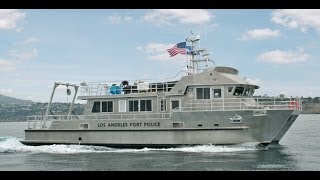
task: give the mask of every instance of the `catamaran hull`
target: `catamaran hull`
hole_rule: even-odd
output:
[[[281,129],[277,134],[273,141],[271,142],[274,143],[278,143],[289,129],[298,117],[301,112],[300,110],[297,110],[293,112],[289,117]]]
[[[293,122],[292,115],[299,114],[301,111],[287,110],[268,110],[261,114],[251,110],[241,110],[237,111],[210,111],[188,112],[173,112],[171,119],[152,119],[118,120],[92,120],[58,121],[53,121],[48,129],[29,129],[25,130],[25,140],[20,141],[24,144],[29,145],[69,144],[96,145],[100,145],[112,147],[131,148],[156,147],[168,147],[187,146],[211,144],[220,145],[224,145],[248,143],[253,143],[266,145],[272,142],[280,140]],[[80,124],[88,123],[88,129],[79,129]],[[240,122],[235,120],[236,117],[240,118]],[[183,125],[181,127],[176,125]]]

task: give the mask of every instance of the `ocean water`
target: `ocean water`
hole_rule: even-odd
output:
[[[300,115],[284,137],[278,144],[271,145],[266,148],[262,148],[253,144],[231,145],[225,146],[207,145],[191,147],[173,148],[120,149],[96,146],[72,145],[60,145],[26,146],[18,141],[24,138],[24,130],[27,126],[27,122],[0,122],[0,171],[320,171],[320,115],[312,114],[314,115]]]

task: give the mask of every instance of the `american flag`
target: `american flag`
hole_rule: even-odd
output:
[[[182,42],[175,45],[175,46],[169,49],[166,50],[169,52],[169,53],[171,57],[172,57],[180,53],[180,54],[184,54],[188,53],[186,51],[186,42]]]

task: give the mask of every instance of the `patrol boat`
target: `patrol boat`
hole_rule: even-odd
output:
[[[300,99],[294,99],[282,97],[267,98],[254,96],[254,91],[260,87],[239,76],[239,71],[231,67],[215,66],[206,50],[199,48],[199,36],[192,36],[186,39],[186,43],[190,44],[192,51],[186,54],[188,62],[187,70],[180,72],[176,78],[161,81],[139,80],[126,80],[102,82],[83,82],[78,85],[69,83],[55,82],[45,116],[28,116],[28,128],[25,131],[25,139],[20,141],[25,145],[34,145],[65,144],[100,145],[111,147],[133,148],[154,147],[169,147],[203,145],[209,144],[216,145],[224,145],[248,143],[253,143],[265,146],[271,143],[278,143],[297,118],[302,111]],[[71,95],[71,89],[74,89],[74,96],[67,115],[58,115],[50,113],[53,96],[57,86],[67,86],[67,94]],[[77,99],[86,100],[86,104],[83,115],[76,115],[71,112],[79,89],[80,94]]]

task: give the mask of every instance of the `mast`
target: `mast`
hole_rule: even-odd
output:
[[[191,46],[190,54],[188,54],[190,58],[189,57],[189,62],[187,67],[189,75],[190,74],[196,74],[200,72],[202,70],[200,65],[203,64],[204,64],[204,68],[208,68],[209,66],[209,62],[213,62],[214,64],[214,61],[209,58],[210,53],[205,49],[204,48],[200,48],[200,35],[194,35],[191,30],[191,35],[190,37],[186,39],[186,42],[192,43],[191,44],[190,48]],[[196,47],[199,42],[199,46],[197,49]]]

